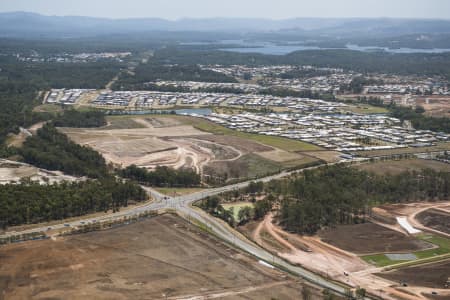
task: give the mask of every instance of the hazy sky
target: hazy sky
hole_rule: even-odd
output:
[[[194,18],[217,17],[260,17],[277,19],[297,17],[391,17],[414,18],[439,18],[450,19],[450,0],[0,0],[0,11],[25,11],[36,12],[49,15],[73,15],[94,16],[114,18],[143,17],[154,17],[172,19],[187,17]]]

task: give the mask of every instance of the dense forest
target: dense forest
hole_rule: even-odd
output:
[[[290,89],[284,88],[269,88],[262,90],[260,93],[265,95],[269,95],[281,97],[297,97],[302,98],[319,99],[329,101],[333,101],[337,98],[332,94],[326,93],[326,94],[315,92],[310,90],[306,90],[298,91]]]
[[[6,138],[9,133],[18,133],[20,126],[27,127],[40,121],[48,120],[51,116],[46,114],[33,112],[33,108],[41,103],[40,92],[51,87],[56,88],[102,88],[119,72],[121,65],[114,63],[94,63],[72,64],[50,63],[38,63],[18,62],[14,57],[6,57],[0,56],[0,155],[4,155],[5,151],[4,143]]]
[[[97,89],[104,88],[107,83],[116,75],[125,64],[114,62],[71,63],[65,63],[49,62],[45,63],[29,62],[19,62],[13,57],[4,57],[0,56],[0,86],[7,85],[11,83],[20,83],[22,88],[31,88],[35,90],[43,90],[51,88],[88,88]]]
[[[154,171],[149,171],[143,168],[140,168],[134,165],[132,165],[122,170],[118,170],[119,175],[125,178],[131,179],[146,185],[162,187],[189,187],[198,186],[201,180],[200,176],[194,171],[190,169],[181,169],[177,170],[163,166],[156,167]]]
[[[73,109],[69,109],[64,111],[64,113],[57,116],[53,121],[54,126],[59,127],[89,128],[105,126],[107,124],[104,113],[100,111],[91,111],[81,112]]]
[[[392,116],[397,118],[401,120],[409,120],[415,129],[425,130],[429,130],[437,132],[441,132],[450,133],[450,118],[442,117],[431,117],[424,115],[425,110],[419,106],[414,109],[407,107],[391,106],[390,108]]]
[[[283,79],[309,78],[312,77],[325,76],[330,75],[334,73],[332,70],[327,70],[307,69],[293,69],[280,74],[280,77]]]
[[[364,86],[373,85],[382,85],[385,83],[381,80],[377,80],[368,78],[361,76],[359,76],[354,78],[348,86],[342,86],[341,89],[343,91],[349,91],[353,93],[357,93],[358,94],[363,92],[363,90]]]
[[[407,75],[413,75],[420,74],[428,76],[440,75],[450,78],[450,53],[442,53],[426,54],[422,53],[402,54],[395,54],[384,52],[366,52],[346,50],[317,50],[299,51],[284,55],[266,55],[255,53],[237,53],[225,51],[202,51],[200,47],[197,51],[191,51],[181,50],[174,47],[169,47],[155,52],[155,59],[171,64],[193,64],[212,65],[216,64],[227,65],[237,65],[235,64],[255,66],[288,64],[291,65],[309,65],[321,67],[341,68],[345,70],[352,70],[357,72],[366,73],[374,72]]]
[[[313,234],[322,227],[363,222],[365,218],[370,212],[370,207],[384,203],[399,203],[413,201],[429,201],[449,199],[450,189],[450,172],[438,172],[431,170],[424,170],[420,172],[408,172],[397,175],[378,175],[343,166],[330,166],[314,170],[305,170],[303,175],[284,180],[272,181],[266,185],[266,192],[273,194],[282,199],[278,219],[280,224],[290,231],[307,234]]]
[[[51,124],[45,124],[42,128],[38,130],[36,135],[29,137],[18,151],[23,157],[26,162],[41,168],[52,170],[58,170],[70,175],[81,176],[85,176],[93,178],[98,178],[105,177],[108,172],[104,158],[97,152],[87,147],[79,145],[73,142],[65,135],[61,133]]]
[[[24,182],[17,184],[0,185],[0,228],[4,228],[10,226],[56,220],[78,216],[90,213],[106,211],[111,209],[114,211],[118,211],[120,207],[126,207],[132,201],[143,201],[147,199],[147,195],[143,189],[139,186],[130,182],[124,182],[110,178],[105,178],[100,180],[91,180],[79,182],[63,182],[59,184],[46,185],[30,182]]]
[[[121,75],[119,79],[115,84],[113,88],[119,90],[131,90],[148,89],[145,84],[146,83],[160,80],[175,81],[188,81],[211,82],[224,82],[229,83],[236,82],[235,78],[220,73],[209,70],[204,70],[195,64],[187,65],[165,65],[160,62],[151,60],[149,63],[140,65],[136,67],[132,74],[125,72]]]

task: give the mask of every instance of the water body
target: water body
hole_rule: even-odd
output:
[[[392,49],[385,47],[360,46],[356,45],[348,44],[346,48],[346,49],[360,51],[366,52],[379,51],[383,51],[391,53],[398,53],[402,54],[415,53],[443,53],[450,52],[450,49],[432,48],[434,49],[424,49],[404,48],[400,48]]]
[[[179,115],[184,115],[193,114],[205,116],[211,115],[212,111],[211,109],[207,108],[201,108],[195,109],[181,109],[175,110],[175,113]]]
[[[295,51],[316,50],[335,50],[339,49],[343,50],[352,50],[364,52],[383,52],[404,54],[419,53],[441,53],[450,52],[450,49],[439,49],[441,48],[427,49],[401,48],[393,49],[385,47],[369,46],[361,46],[349,44],[344,48],[322,48],[314,46],[295,45],[279,45],[268,42],[252,42],[241,40],[225,40],[223,41],[207,43],[209,42],[201,43],[210,45],[214,44],[235,45],[241,46],[243,47],[223,48],[219,50],[243,53],[256,53],[272,55],[285,55]]]

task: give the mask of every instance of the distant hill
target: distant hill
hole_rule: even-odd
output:
[[[135,33],[157,31],[173,31],[236,32],[242,33],[261,32],[295,31],[313,35],[319,34],[347,36],[362,35],[373,35],[381,37],[405,35],[410,34],[431,34],[450,33],[450,20],[400,19],[363,19],[359,18],[343,19],[299,18],[282,20],[260,19],[229,18],[193,19],[183,19],[172,21],[155,18],[127,19],[113,19],[71,16],[46,16],[34,13],[20,12],[0,13],[0,37],[33,37],[40,36],[63,37],[77,37],[107,34]]]

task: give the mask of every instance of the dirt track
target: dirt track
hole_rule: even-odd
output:
[[[383,268],[377,268],[366,263],[355,254],[325,243],[318,237],[310,237],[287,233],[273,223],[273,217],[270,213],[262,222],[252,224],[244,229],[247,235],[260,245],[286,259],[322,274],[341,281],[353,286],[362,286],[377,295],[381,295],[386,299],[427,299],[421,293],[431,293],[432,289],[425,287],[411,287],[407,289],[400,287],[396,281],[391,281],[389,276],[378,277],[374,274],[381,272]],[[345,240],[351,245],[359,244],[359,248],[363,247],[367,252],[367,247],[372,248],[377,247],[377,239],[373,236],[375,242],[368,245],[366,241],[354,241],[350,242],[352,233],[356,236],[370,234],[386,238],[390,244],[398,249],[415,246],[405,234],[374,224],[369,224],[359,230],[344,230],[345,235],[350,235],[350,240]],[[333,240],[339,240],[342,235],[337,235]],[[410,273],[412,277],[417,274]],[[432,275],[430,280],[435,280]],[[384,244],[382,240],[379,244]],[[424,245],[415,245],[420,247]]]

